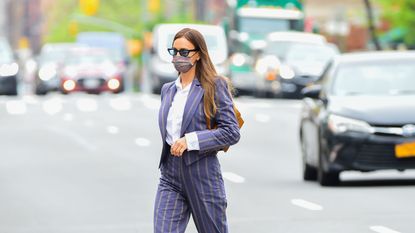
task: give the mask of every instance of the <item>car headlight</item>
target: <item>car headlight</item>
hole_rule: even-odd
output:
[[[295,77],[295,73],[293,69],[291,67],[287,65],[282,65],[284,66],[281,66],[280,70],[280,74],[281,78],[286,79],[293,79]]]
[[[247,62],[247,55],[239,53],[237,53],[233,55],[231,59],[232,65],[239,67],[245,65]]]
[[[248,41],[249,37],[249,34],[246,32],[242,32],[238,34],[238,39],[240,42],[244,42]]]
[[[257,61],[255,69],[259,74],[263,75],[267,72],[271,70],[277,70],[280,65],[280,61],[276,56],[272,55],[268,55],[262,58],[261,58]]]
[[[48,64],[43,66],[42,66],[39,71],[39,78],[44,81],[47,81],[51,79],[56,76],[57,72],[57,66],[54,64]]]
[[[10,64],[4,64],[0,66],[0,76],[13,76],[17,74],[19,69],[18,64],[16,63],[12,63]]]
[[[339,116],[333,114],[329,116],[328,121],[328,127],[333,133],[337,134],[351,131],[354,132],[372,133],[375,131],[374,130],[367,122],[350,118]]]

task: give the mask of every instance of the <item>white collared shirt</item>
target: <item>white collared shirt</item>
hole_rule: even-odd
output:
[[[167,121],[166,130],[167,130],[166,141],[169,145],[171,145],[180,138],[180,133],[184,114],[184,110],[190,89],[191,83],[184,88],[183,89],[180,80],[180,76],[175,82],[176,87],[177,91],[174,97],[167,117]],[[195,132],[185,134],[187,145],[187,151],[195,150],[199,150],[199,144],[197,136]]]

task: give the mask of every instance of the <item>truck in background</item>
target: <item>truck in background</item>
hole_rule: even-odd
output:
[[[303,4],[301,0],[228,0],[228,17],[224,20],[223,25],[228,37],[229,48],[231,53],[231,62],[230,67],[231,77],[236,88],[240,92],[247,92],[261,95],[268,94],[257,88],[257,83],[259,78],[255,70],[256,57],[265,46],[265,40],[269,33],[280,31],[304,31],[304,19]],[[273,96],[279,91],[274,90]]]

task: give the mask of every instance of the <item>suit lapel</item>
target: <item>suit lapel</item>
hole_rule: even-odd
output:
[[[198,79],[196,78],[195,78],[192,83],[186,103],[183,116],[180,136],[182,136],[190,123],[192,118],[196,111],[203,96],[204,92],[204,91]]]
[[[174,83],[168,88],[168,89],[165,94],[165,99],[164,97],[163,102],[161,108],[161,113],[160,111],[161,116],[160,117],[161,121],[160,125],[162,134],[163,141],[165,141],[167,132],[166,125],[167,127],[167,119],[169,111],[170,108],[175,94],[177,90],[177,89]]]

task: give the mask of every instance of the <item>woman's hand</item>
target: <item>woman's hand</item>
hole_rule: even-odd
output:
[[[171,147],[171,151],[170,151],[173,156],[177,156],[178,157],[182,156],[184,151],[187,150],[187,144],[186,139],[187,138],[183,137],[174,142],[173,145]]]

